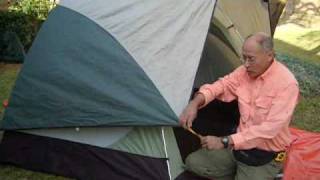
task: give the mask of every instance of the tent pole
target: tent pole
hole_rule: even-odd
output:
[[[167,159],[167,163],[169,178],[171,180],[172,179],[170,169],[169,157],[167,151],[167,147],[164,134],[164,129],[165,128],[161,127],[162,137],[164,146],[165,154],[165,155]]]

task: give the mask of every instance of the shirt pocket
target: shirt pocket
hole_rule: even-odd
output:
[[[258,116],[257,118],[260,119],[260,118],[265,119],[267,116],[271,108],[273,99],[274,99],[275,95],[274,93],[270,93],[270,94],[259,96],[255,101],[256,110],[255,113],[255,117]]]

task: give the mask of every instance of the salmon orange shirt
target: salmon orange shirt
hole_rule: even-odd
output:
[[[270,67],[261,75],[255,79],[250,78],[247,74],[245,67],[241,66],[231,73],[212,84],[205,84],[200,88],[199,93],[202,93],[205,97],[205,102],[204,106],[215,98],[227,102],[237,99],[238,100],[240,115],[240,122],[236,133],[231,135],[231,137],[234,143],[234,149],[246,149],[257,148],[272,151],[280,151],[284,150],[290,145],[291,141],[289,130],[289,124],[299,97],[299,89],[298,84],[293,74],[282,64],[278,61],[274,60]]]

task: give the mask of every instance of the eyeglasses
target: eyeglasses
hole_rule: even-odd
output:
[[[244,64],[246,64],[251,65],[256,63],[256,58],[252,56],[243,56],[241,57],[240,58],[241,62]]]

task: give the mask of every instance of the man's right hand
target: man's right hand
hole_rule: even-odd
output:
[[[195,118],[197,117],[198,107],[196,104],[191,101],[186,107],[183,111],[179,118],[180,120],[180,125],[184,128],[186,129],[192,127],[192,124]]]
[[[205,99],[204,95],[200,94],[197,94],[193,100],[191,101],[190,102],[183,111],[179,118],[180,124],[182,127],[186,129],[192,127],[192,124],[194,120],[197,116],[197,114],[199,107],[203,105],[205,103]]]

